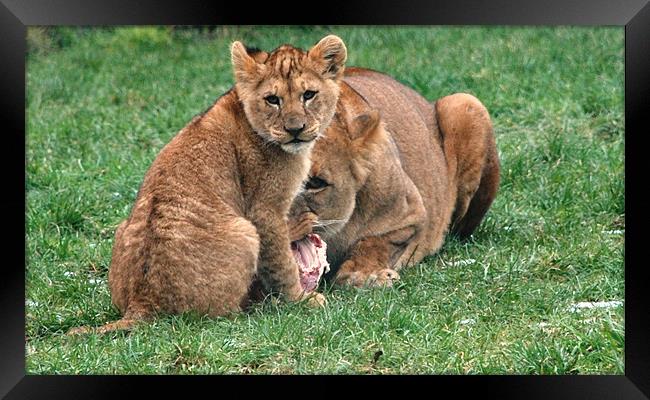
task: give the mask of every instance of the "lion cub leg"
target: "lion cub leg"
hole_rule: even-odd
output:
[[[199,223],[188,219],[177,219],[178,211],[163,204],[157,208],[158,218],[150,224],[148,234],[139,236],[143,242],[142,247],[127,248],[122,257],[115,258],[111,268],[116,270],[112,273],[117,277],[118,268],[128,268],[131,272],[121,275],[134,283],[125,286],[126,310],[117,305],[127,316],[130,310],[144,306],[155,313],[176,314],[195,312],[213,317],[223,316],[240,311],[242,301],[246,295],[255,275],[259,252],[259,238],[254,225],[244,217],[228,215],[224,213],[205,214]],[[113,279],[111,287],[111,295],[118,295],[119,280]]]
[[[279,293],[289,302],[307,300],[307,304],[311,306],[322,306],[326,303],[324,296],[318,292],[305,293],[300,283],[299,268],[293,256],[290,246],[290,234],[287,222],[282,216],[284,214],[268,211],[257,215],[255,219],[264,222],[257,225],[257,229],[260,239],[260,251],[258,275],[266,291]]]

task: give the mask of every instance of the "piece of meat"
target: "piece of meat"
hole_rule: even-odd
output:
[[[304,238],[291,243],[291,248],[294,256],[299,267],[300,275],[300,281],[303,288],[306,292],[312,292],[317,288],[319,281],[323,274],[329,271],[329,264],[326,258],[326,244],[317,234],[311,233]]]

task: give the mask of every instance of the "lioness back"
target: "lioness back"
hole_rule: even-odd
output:
[[[447,165],[435,119],[434,109],[426,99],[412,89],[384,74],[375,71],[359,68],[347,68],[344,80],[362,96],[366,99],[371,106],[380,110],[381,117],[399,150],[401,164],[407,174],[418,188],[427,212],[428,225],[417,254],[424,256],[440,246],[451,216],[452,208],[447,170]]]

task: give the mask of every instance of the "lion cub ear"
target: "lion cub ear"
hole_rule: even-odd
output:
[[[261,73],[263,68],[263,64],[261,64],[262,57],[264,52],[254,52],[253,56],[251,56],[245,46],[239,41],[234,41],[231,46],[231,60],[236,81],[242,83],[250,82],[257,79]],[[256,54],[258,53],[263,53],[263,54]]]
[[[311,62],[314,69],[322,74],[326,78],[333,79],[337,79],[341,77],[344,70],[344,65],[347,59],[347,49],[342,39],[335,35],[328,35],[322,39],[308,51],[308,58]]]

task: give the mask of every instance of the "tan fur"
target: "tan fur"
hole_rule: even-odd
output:
[[[109,284],[113,303],[123,314],[123,319],[97,330],[127,329],[137,322],[161,313],[178,313],[193,311],[212,316],[221,316],[240,310],[255,276],[259,277],[266,292],[277,292],[292,302],[305,297],[299,281],[298,268],[291,253],[286,217],[292,200],[308,173],[310,149],[329,123],[336,107],[346,48],[338,37],[328,36],[307,52],[285,45],[268,54],[260,52],[249,54],[241,43],[234,42],[231,51],[236,87],[224,95],[203,115],[196,117],[163,148],[146,174],[130,216],[117,228],[109,275]],[[297,144],[288,144],[295,136],[285,130],[288,123],[305,125]],[[280,97],[283,102],[277,107],[264,99],[270,94]],[[324,297],[315,293],[309,296],[311,304],[323,304]],[[311,100],[305,102],[302,96],[306,89],[318,92]],[[70,333],[88,332],[85,327]]]
[[[348,119],[362,114],[367,119],[380,119],[372,110],[379,110],[382,123],[369,124],[360,132],[341,124],[333,123],[313,151],[310,176],[320,178],[331,184],[323,189],[305,191],[294,202],[291,219],[296,226],[302,219],[318,217],[314,230],[320,233],[328,244],[328,258],[337,282],[357,286],[367,285],[382,286],[390,285],[400,277],[396,271],[404,266],[416,263],[439,249],[452,223],[454,232],[463,237],[469,236],[479,223],[495,197],[499,181],[499,165],[489,114],[477,98],[467,94],[456,94],[439,99],[434,106],[414,91],[381,73],[357,68],[348,68],[343,81],[350,87],[341,91],[340,104],[352,114]],[[355,147],[353,143],[362,139],[370,140],[372,146]]]

